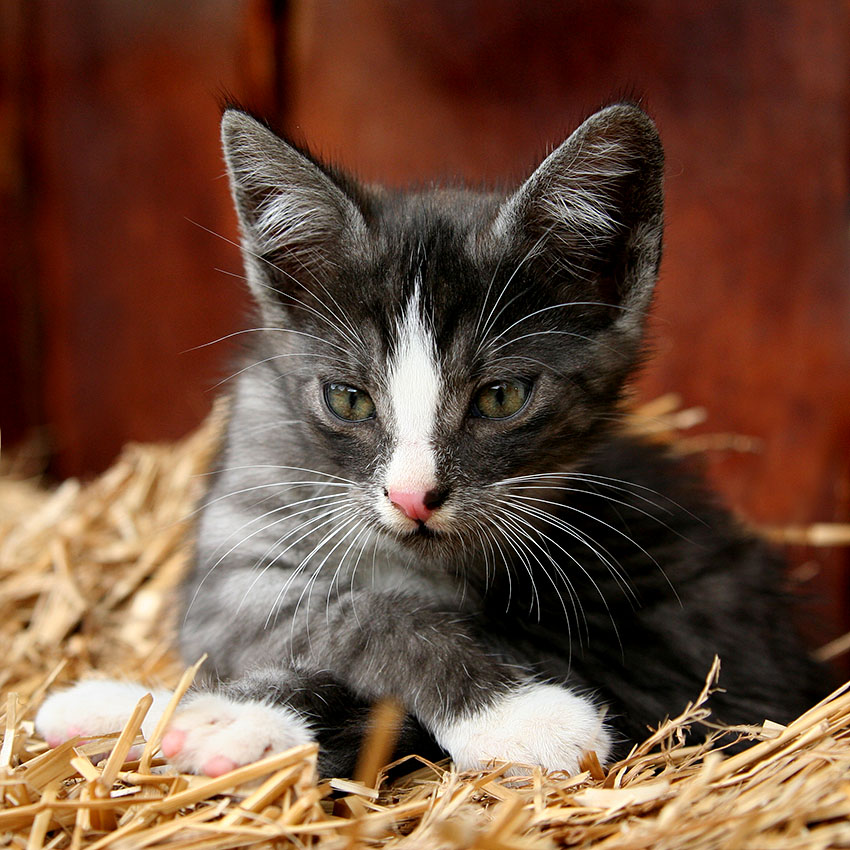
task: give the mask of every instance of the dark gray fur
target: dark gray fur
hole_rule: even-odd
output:
[[[617,412],[624,381],[636,369],[661,250],[663,154],[654,125],[639,108],[626,104],[609,107],[587,121],[509,198],[446,188],[405,194],[364,187],[302,153],[238,109],[225,112],[224,147],[243,233],[245,263],[261,329],[247,334],[243,365],[232,395],[227,435],[199,524],[196,568],[187,588],[182,650],[188,661],[208,651],[213,673],[231,693],[286,702],[310,716],[319,735],[325,772],[350,772],[370,700],[390,694],[401,698],[409,713],[403,746],[434,754],[426,730],[433,722],[486,705],[514,682],[536,675],[597,693],[625,745],[698,694],[715,652],[721,656],[724,691],[711,699],[718,718],[728,722],[787,721],[823,692],[823,684],[790,628],[781,588],[781,565],[735,523],[665,451],[623,433]],[[376,514],[381,469],[392,442],[379,419],[364,425],[334,422],[324,407],[321,385],[337,379],[379,395],[395,327],[419,275],[422,282],[420,310],[432,327],[449,381],[435,438],[441,497],[464,517],[454,533],[388,534]],[[473,390],[495,374],[526,377],[535,383],[529,411],[514,421],[488,421],[468,415]],[[491,484],[512,476],[575,472],[575,479],[546,478],[535,491]],[[325,495],[345,494],[344,512],[322,518]]]

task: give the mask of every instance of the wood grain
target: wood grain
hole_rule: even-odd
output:
[[[243,5],[223,0],[163,6],[102,1],[34,4],[37,24],[25,49],[37,74],[30,87],[37,127],[29,149],[34,165],[31,186],[37,267],[34,282],[43,330],[40,346],[44,416],[54,435],[54,471],[58,476],[89,473],[106,467],[126,440],[175,439],[197,423],[211,405],[213,384],[223,375],[225,351],[188,351],[243,326],[245,305],[241,289],[228,275],[241,271],[236,253],[226,240],[237,237],[218,145],[219,98],[225,89],[251,86],[241,81]]]

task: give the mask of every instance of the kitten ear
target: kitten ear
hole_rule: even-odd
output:
[[[270,288],[286,292],[298,284],[305,286],[337,250],[345,235],[363,226],[363,217],[353,201],[327,173],[307,156],[288,144],[251,116],[237,109],[228,109],[223,116],[221,128],[222,142],[231,188],[241,227],[249,282],[256,298],[266,301]]]
[[[551,153],[514,195],[504,202],[492,226],[496,237],[512,239],[532,260],[540,256],[550,276],[554,270],[568,284],[595,287],[597,299],[629,308],[642,315],[649,303],[660,263],[663,216],[663,150],[653,122],[640,108],[630,104],[618,104],[599,111],[584,122],[566,141]]]

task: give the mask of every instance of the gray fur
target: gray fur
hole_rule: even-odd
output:
[[[232,401],[227,435],[199,522],[196,568],[187,588],[181,647],[188,661],[208,651],[213,673],[233,694],[286,701],[314,718],[328,770],[349,770],[368,701],[391,693],[406,705],[414,734],[480,709],[520,682],[542,676],[593,690],[611,706],[622,735],[630,737],[695,696],[715,651],[721,650],[730,697],[717,703],[724,720],[755,721],[768,713],[783,720],[819,690],[818,675],[784,625],[776,564],[662,452],[623,435],[615,424],[623,383],[637,365],[661,251],[663,153],[653,124],[638,107],[620,103],[590,118],[507,198],[455,189],[402,194],[366,189],[294,148],[239,109],[226,111],[221,131],[243,237],[244,256],[261,330],[250,333]],[[382,475],[394,446],[385,381],[398,327],[418,278],[421,320],[432,330],[445,380],[432,443],[448,530],[394,532],[381,520]],[[534,382],[529,406],[512,420],[490,421],[470,416],[470,399],[480,383],[514,375]],[[328,380],[368,389],[379,414],[366,424],[334,421],[321,390]],[[741,596],[753,622],[740,621]]]

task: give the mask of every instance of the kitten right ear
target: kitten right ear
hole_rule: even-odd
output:
[[[504,202],[492,227],[497,240],[512,240],[528,259],[542,258],[548,278],[563,282],[571,291],[630,308],[620,319],[638,325],[648,306],[660,262],[663,213],[663,150],[653,121],[638,107],[631,104],[619,104],[603,109],[586,120],[564,143],[554,150],[516,192]]]
[[[255,296],[262,301],[268,300],[269,288],[286,292],[299,285],[308,288],[310,281],[336,251],[345,235],[363,226],[363,218],[352,199],[311,159],[281,139],[260,122],[238,109],[228,109],[223,116],[221,128],[222,142],[232,192],[241,227],[249,284]]]

